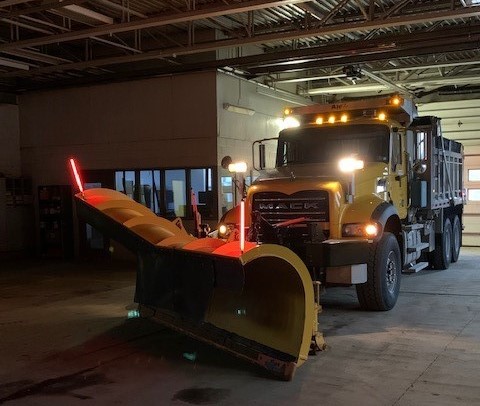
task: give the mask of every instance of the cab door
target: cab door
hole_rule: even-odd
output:
[[[394,128],[391,133],[390,140],[390,149],[389,172],[388,181],[389,189],[388,189],[390,200],[396,208],[401,219],[406,218],[408,209],[408,195],[407,172],[407,166],[405,150],[406,140],[405,132],[406,131]]]

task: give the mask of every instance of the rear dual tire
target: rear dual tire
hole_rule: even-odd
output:
[[[462,228],[460,220],[458,216],[455,216],[453,221],[452,228],[452,251],[451,262],[454,263],[458,260],[462,243]]]
[[[453,218],[453,224],[449,217],[444,220],[443,231],[441,234],[436,234],[435,239],[436,240],[435,249],[430,255],[430,263],[433,269],[442,270],[448,269],[449,265],[452,263],[457,262],[460,253],[462,232],[460,218],[456,214]]]

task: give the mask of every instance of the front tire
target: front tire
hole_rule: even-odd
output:
[[[380,240],[372,244],[368,266],[368,271],[367,282],[362,284],[356,285],[357,296],[361,306],[364,310],[381,311],[386,311],[392,309],[395,305],[399,294],[401,275],[401,257],[398,242],[394,235],[386,231]]]

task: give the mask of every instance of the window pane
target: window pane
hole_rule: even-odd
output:
[[[186,217],[186,177],[185,170],[165,170],[166,203],[167,217]]]
[[[468,200],[471,201],[480,201],[480,189],[468,189]]]
[[[128,196],[133,199],[133,194],[135,179],[135,175],[134,171],[116,171],[115,174],[115,180],[116,190],[126,194]]]
[[[124,173],[123,171],[116,171],[115,174],[115,189],[120,192],[125,193],[123,181]]]
[[[191,179],[190,180],[191,187],[196,196],[197,204],[198,209],[201,215],[206,218],[214,216],[214,212],[215,206],[213,193],[212,188],[211,169],[192,169],[190,172]]]
[[[234,207],[234,201],[233,203],[234,198],[233,179],[231,176],[221,176],[221,189],[220,193],[221,211],[222,215],[226,213],[229,210]]]
[[[154,181],[152,190],[153,202],[153,209],[156,214],[160,214],[160,210],[161,206],[160,207],[161,195],[161,187],[160,174],[160,170],[154,170],[153,173],[153,181]]]
[[[153,198],[152,193],[153,183],[152,170],[148,170],[146,171],[140,171],[140,202],[150,209],[154,208],[153,207]]]
[[[471,181],[480,181],[480,169],[470,169],[472,170],[468,170],[468,180]]]

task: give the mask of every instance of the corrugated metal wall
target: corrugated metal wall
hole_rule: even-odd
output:
[[[465,209],[463,222],[465,227],[463,235],[463,245],[472,246],[480,246],[480,200],[475,200],[474,195],[477,189],[480,194],[480,181],[476,181],[472,179],[472,170],[480,169],[480,99],[465,100],[446,102],[436,102],[419,105],[419,115],[434,115],[442,118],[442,123],[443,133],[445,137],[462,142],[465,148],[465,163],[464,178],[467,191],[468,200]]]

